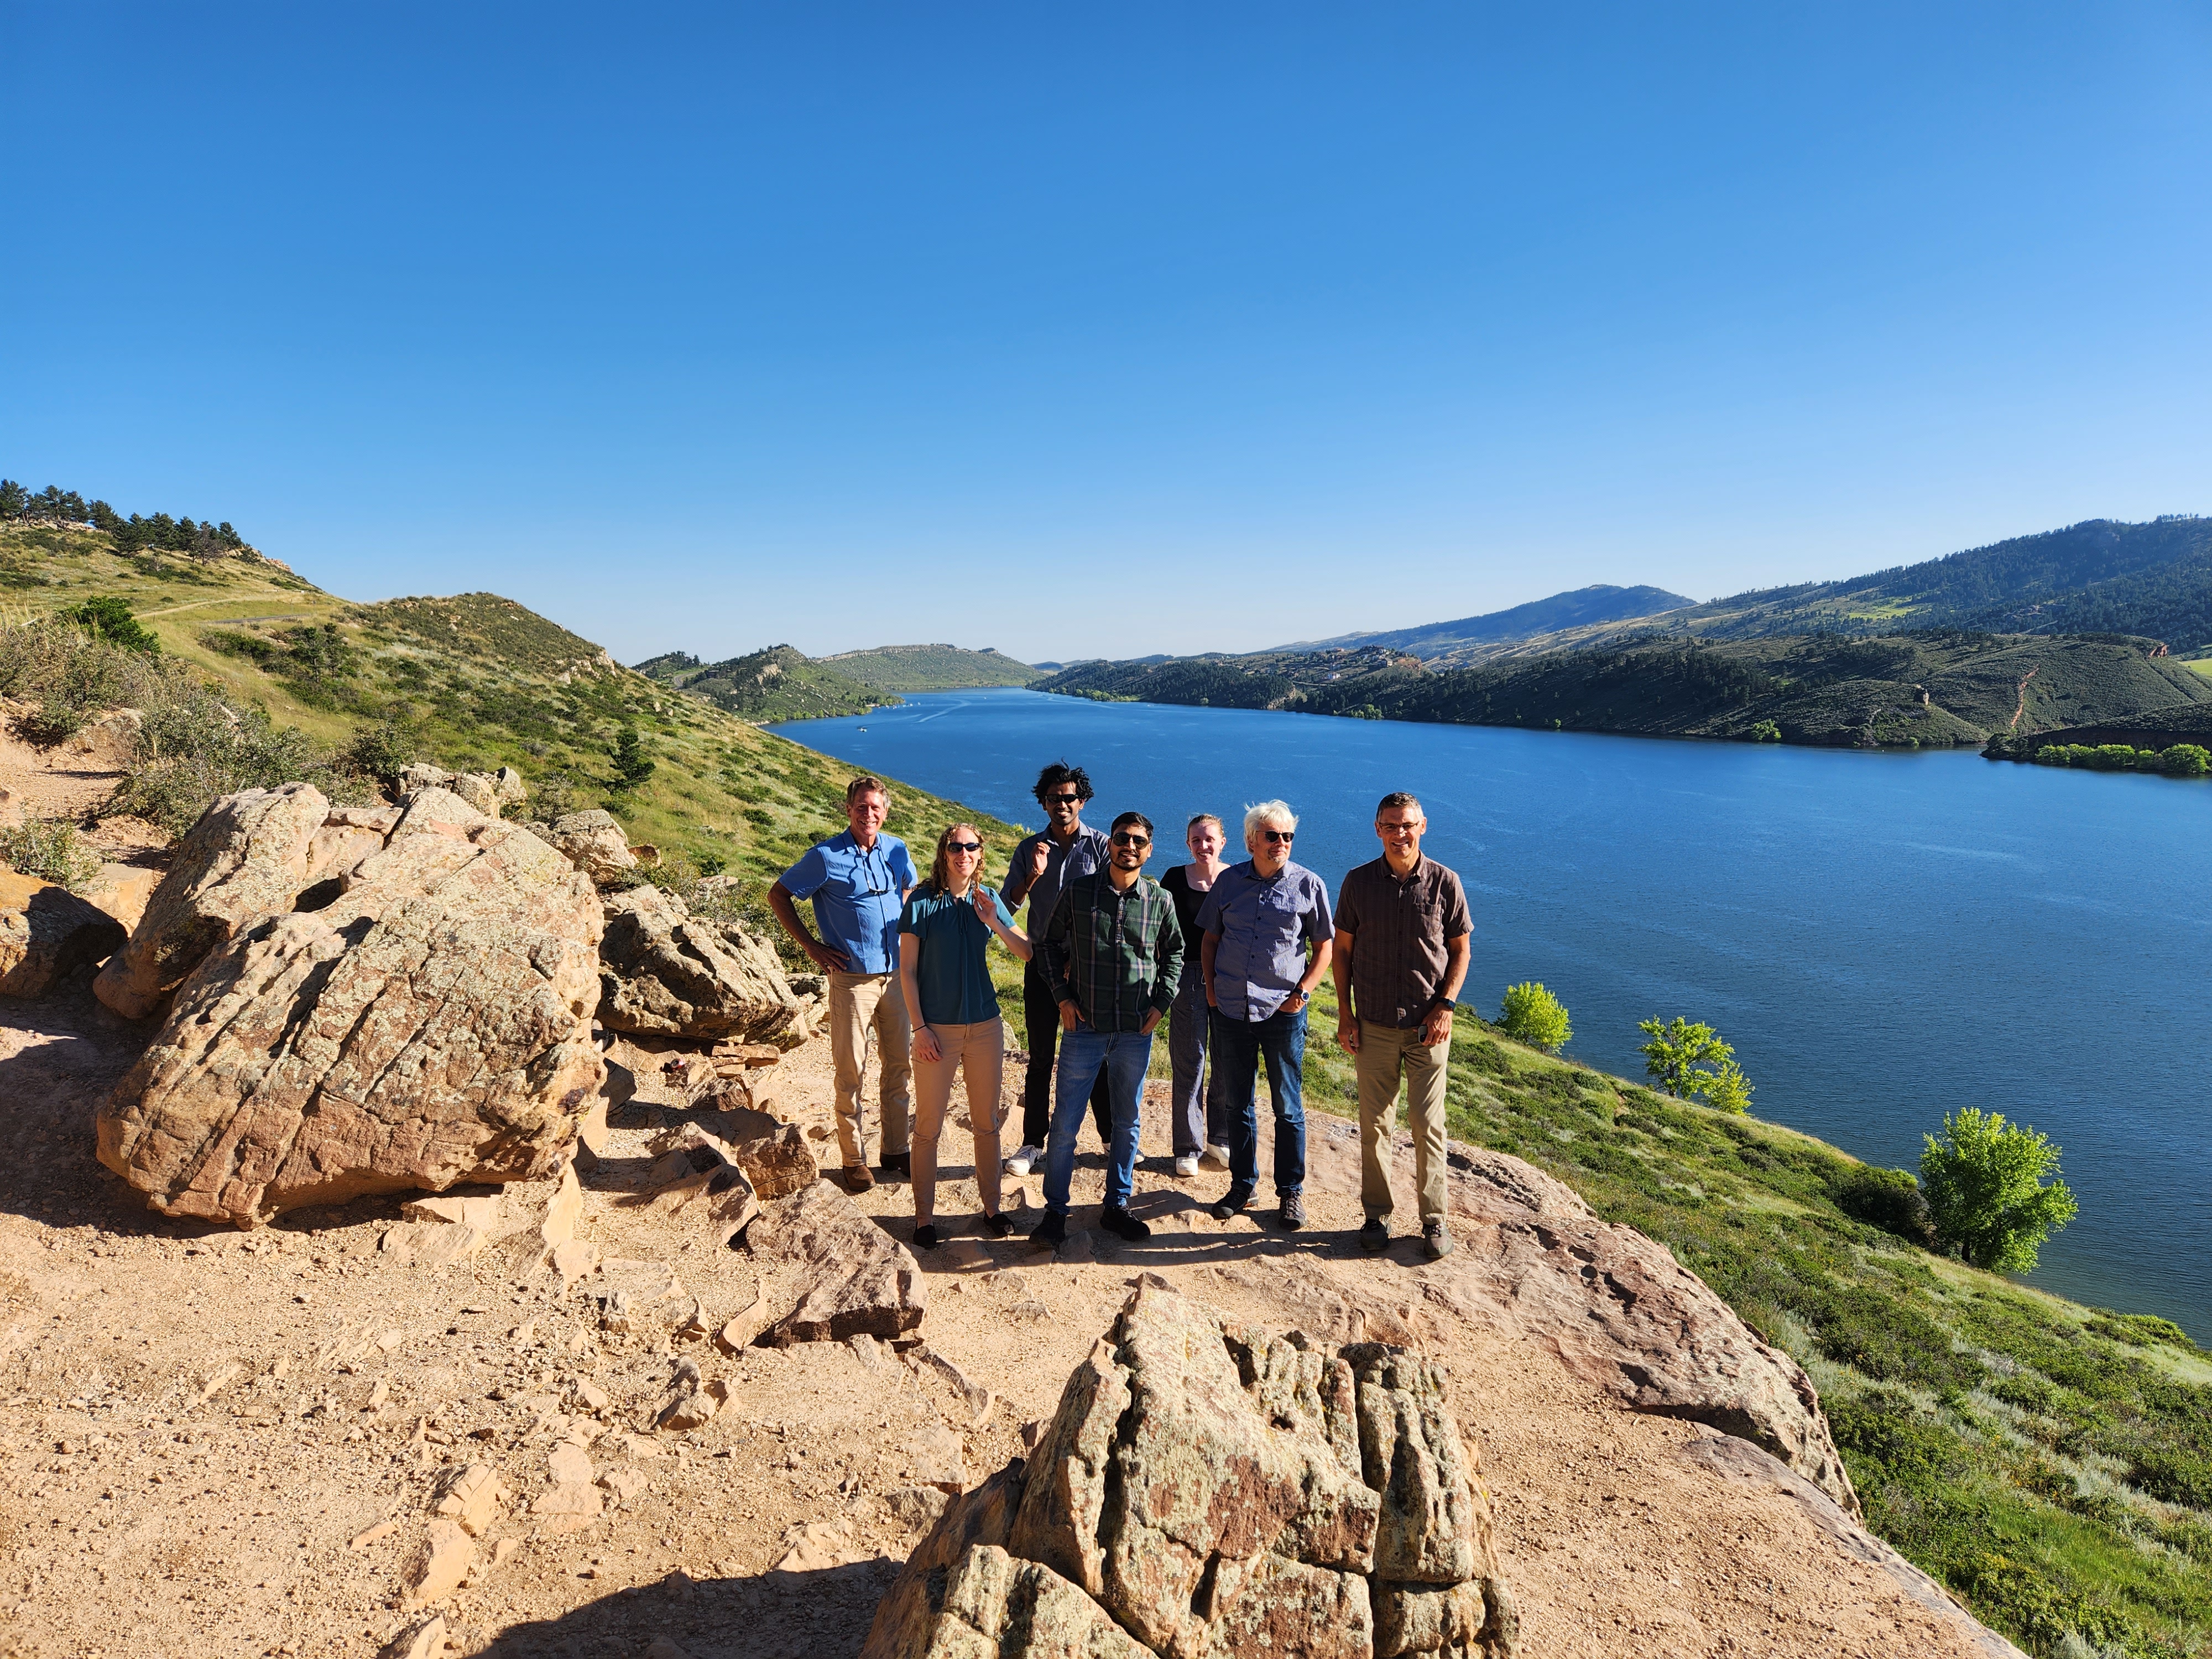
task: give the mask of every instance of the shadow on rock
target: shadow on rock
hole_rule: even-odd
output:
[[[810,1659],[855,1653],[866,1636],[878,1603],[897,1574],[897,1562],[872,1559],[808,1571],[695,1581],[680,1571],[653,1583],[622,1589],[552,1620],[520,1624],[487,1638],[478,1652],[489,1659],[599,1659],[600,1656],[653,1656],[653,1659]]]

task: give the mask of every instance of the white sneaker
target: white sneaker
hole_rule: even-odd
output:
[[[1207,1146],[1198,1162],[1202,1168],[1216,1170],[1226,1170],[1230,1164],[1230,1150],[1225,1145],[1214,1144]]]
[[[1006,1172],[1018,1176],[1025,1176],[1036,1167],[1042,1164],[1045,1160],[1044,1150],[1033,1145],[1024,1145],[1013,1155],[1006,1160],[1004,1166]]]
[[[1200,1170],[1200,1158],[1198,1154],[1183,1154],[1176,1157],[1174,1163],[1174,1170],[1176,1177],[1187,1179],[1196,1177]]]

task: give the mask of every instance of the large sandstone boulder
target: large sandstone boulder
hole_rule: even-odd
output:
[[[122,946],[125,932],[119,924],[94,904],[64,887],[0,865],[0,995],[21,998],[40,997],[78,968],[98,963]]]
[[[570,860],[574,867],[604,887],[623,881],[638,865],[622,824],[604,810],[594,809],[565,815],[553,822],[548,832],[552,843]]]
[[[99,1156],[164,1212],[254,1224],[285,1209],[378,1191],[441,1190],[459,1182],[543,1178],[554,1171],[604,1073],[591,1034],[601,916],[596,892],[543,842],[435,788],[413,797],[383,847],[336,878],[338,891],[319,908],[268,915],[208,954],[179,988],[165,1024],[99,1114]]]
[[[763,1039],[783,1030],[799,1017],[800,1008],[773,950],[741,927],[715,924],[691,916],[681,898],[651,887],[640,887],[605,896],[606,929],[600,947],[601,996],[597,1018],[606,1029],[630,1033],[697,1039]]]
[[[215,801],[181,842],[125,948],[110,959],[94,986],[100,1000],[127,1018],[143,1018],[156,1013],[188,974],[213,951],[231,941],[243,927],[272,913],[315,906],[319,889],[383,846],[401,817],[398,808],[333,808],[313,786],[296,781],[270,790],[247,790]]]
[[[787,1347],[802,1341],[844,1341],[863,1334],[886,1340],[905,1335],[920,1325],[925,1310],[921,1274],[912,1255],[835,1185],[818,1180],[799,1192],[763,1206],[744,1231],[747,1248],[757,1255],[796,1265],[800,1291],[796,1305],[755,1339],[761,1346]]]
[[[1031,1461],[1015,1463],[948,1508],[880,1605],[862,1659],[947,1659],[975,1653],[1151,1653],[1175,1659],[1303,1655],[1314,1659],[1386,1659],[1431,1651],[1456,1659],[1503,1659],[1512,1651],[1516,1623],[1497,1568],[1489,1502],[1445,1402],[1443,1376],[1433,1363],[1382,1344],[1335,1348],[1230,1322],[1149,1280],[1073,1375]]]

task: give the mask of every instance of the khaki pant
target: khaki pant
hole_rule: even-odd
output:
[[[830,1024],[835,1073],[835,1115],[842,1160],[847,1168],[866,1165],[866,1134],[860,1093],[871,1032],[878,1041],[880,1068],[880,1151],[885,1159],[907,1152],[910,1106],[910,1027],[896,975],[866,975],[832,972],[828,975]]]
[[[1361,1019],[1359,1052],[1355,1055],[1362,1137],[1362,1202],[1367,1218],[1389,1218],[1395,1207],[1389,1176],[1389,1152],[1401,1079],[1407,1087],[1407,1124],[1413,1139],[1419,1211],[1423,1221],[1446,1212],[1446,1078],[1450,1038],[1432,1047],[1421,1044],[1419,1026],[1403,1030]]]
[[[1000,1170],[999,1136],[1004,1057],[1004,1029],[1001,1020],[997,1018],[973,1024],[933,1024],[929,1028],[940,1046],[941,1058],[934,1062],[916,1056],[914,1064],[917,1100],[911,1147],[911,1178],[916,1224],[933,1223],[939,1142],[951,1103],[956,1072],[964,1073],[972,1129],[975,1169],[983,1214],[994,1217],[1000,1211]]]

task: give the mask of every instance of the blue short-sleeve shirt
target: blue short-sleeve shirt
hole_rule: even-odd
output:
[[[896,971],[898,921],[906,892],[916,884],[916,872],[906,845],[896,836],[879,835],[872,847],[862,850],[849,830],[814,846],[781,877],[781,884],[795,898],[813,901],[816,929],[824,944],[845,956],[853,972],[876,975]]]
[[[1291,996],[1308,965],[1307,943],[1333,939],[1334,923],[1326,884],[1314,872],[1290,861],[1272,878],[1260,877],[1250,860],[1229,866],[1213,884],[1198,913],[1195,924],[1201,931],[1217,935],[1213,987],[1216,1006],[1230,1019],[1253,1023],[1272,1017]]]
[[[987,957],[994,936],[967,896],[919,890],[908,900],[899,921],[899,932],[918,939],[917,988],[923,1022],[931,1024],[973,1024],[997,1018],[1000,1012]],[[1001,925],[1012,927],[1012,917],[997,892],[988,894]]]

